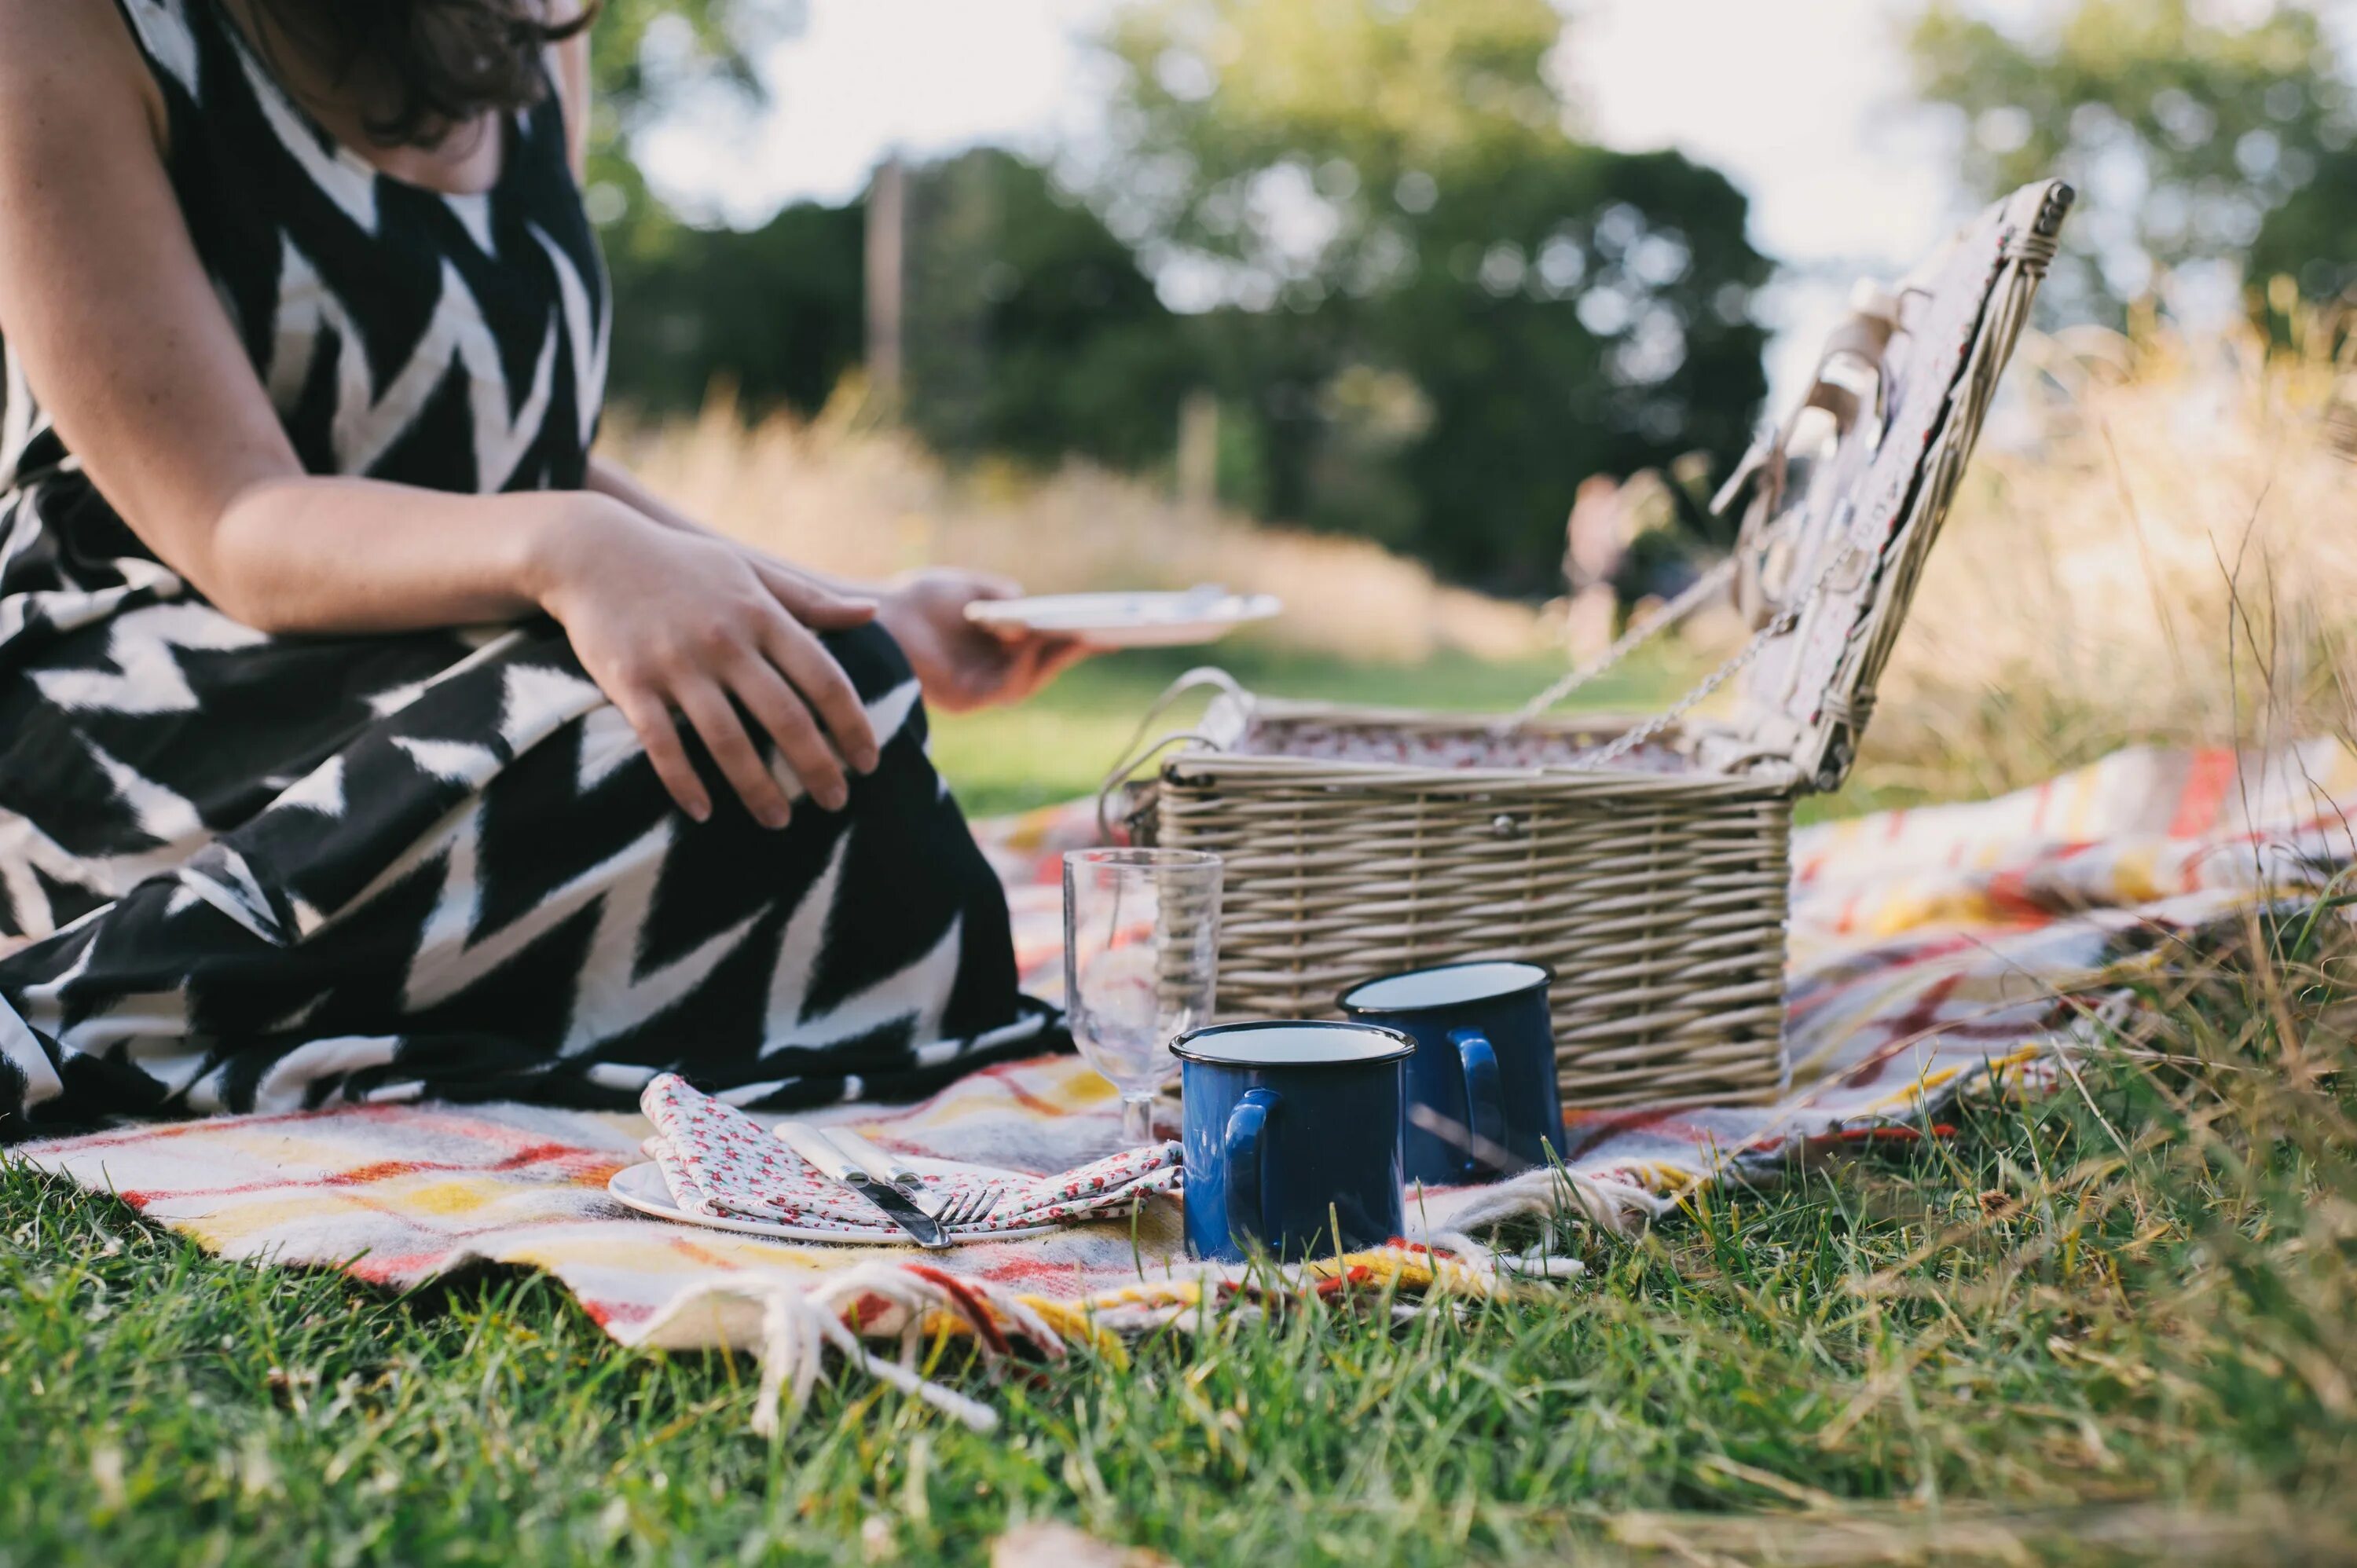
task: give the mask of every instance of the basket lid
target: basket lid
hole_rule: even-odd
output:
[[[1704,740],[1705,758],[1730,768],[1767,760],[1788,762],[1819,789],[1835,789],[1846,775],[1900,624],[2054,247],[2073,192],[2061,181],[2040,181],[1988,208],[1893,290],[1862,289],[1828,344],[1817,375],[1792,415],[1754,446],[1718,500],[1722,508],[1749,491],[1749,500],[1734,564],[1738,599],[1760,629],[1740,657],[1747,664],[1732,719]],[[1807,451],[1796,445],[1810,409],[1823,412]]]
[[[1639,723],[1612,725],[1613,738],[1545,771],[1630,771],[1626,762],[1664,737],[1709,772],[1777,775],[1803,788],[1836,789],[1847,774],[1897,633],[2074,198],[2066,183],[2035,182],[1983,211],[1939,252],[1889,290],[1863,285],[1848,317],[1831,337],[1812,385],[1783,423],[1754,444],[1715,504],[1720,510],[1749,497],[1736,553],[1590,660],[1488,729],[1493,740],[1529,730],[1553,707],[1731,584],[1757,629],[1745,645],[1668,709]],[[1216,683],[1223,693],[1193,730],[1166,736],[1157,746],[1193,743],[1171,766],[1232,754],[1255,719],[1291,706],[1255,699],[1219,671],[1197,670],[1181,678],[1140,724],[1139,740],[1169,700],[1193,684]],[[1700,703],[1732,681],[1738,699],[1731,716],[1705,724],[1680,723]],[[1127,771],[1128,758],[1106,782],[1109,791]]]

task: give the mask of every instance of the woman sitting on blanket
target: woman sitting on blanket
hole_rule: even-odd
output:
[[[333,1101],[514,1097],[629,1107],[651,1074],[674,1069],[746,1105],[909,1092],[1041,1035],[1049,1013],[1018,994],[1003,893],[926,757],[923,700],[953,709],[1023,697],[1078,653],[1050,639],[1002,642],[968,628],[963,607],[1012,587],[965,572],[930,572],[887,589],[840,584],[711,534],[591,453],[605,372],[610,302],[578,188],[588,51],[576,0],[0,0],[0,317],[8,368],[0,460],[0,934],[22,940],[0,963],[0,1140],[99,1116],[298,1108]]]

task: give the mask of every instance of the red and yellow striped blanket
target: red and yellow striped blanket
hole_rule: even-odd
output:
[[[1314,1290],[1379,1279],[1407,1292],[1520,1290],[1527,1274],[1568,1272],[1564,1260],[1501,1260],[1466,1235],[1489,1219],[1571,1201],[1604,1229],[1626,1228],[1735,1165],[1770,1166],[1807,1142],[1915,1125],[1943,1100],[1973,1084],[2038,1076],[2122,999],[2136,975],[2182,957],[2181,944],[2266,901],[2311,891],[2357,864],[2357,754],[2322,741],[2261,756],[2136,750],[1997,800],[1874,815],[1805,830],[1797,836],[1790,1007],[1793,1092],[1775,1106],[1575,1115],[1567,1131],[1571,1184],[1540,1175],[1497,1187],[1429,1195],[1400,1245],[1313,1266],[1291,1283]],[[617,1340],[662,1348],[737,1345],[763,1350],[772,1393],[798,1397],[818,1373],[824,1347],[975,1422],[990,1412],[862,1346],[945,1328],[1052,1356],[1090,1339],[1116,1355],[1125,1331],[1185,1316],[1202,1298],[1249,1288],[1237,1274],[1188,1264],[1167,1204],[1137,1219],[935,1255],[783,1244],[640,1219],[608,1199],[603,1187],[648,1132],[639,1118],[513,1106],[459,1107],[371,1106],[134,1127],[23,1147],[14,1156],[122,1201],[228,1257],[343,1268],[364,1281],[402,1287],[482,1261],[548,1270]],[[914,1106],[846,1106],[828,1114],[903,1150],[1046,1172],[1076,1165],[1111,1147],[1112,1091],[1073,1058],[1054,1056],[985,1070]],[[985,829],[1015,907],[1020,957],[1035,991],[1052,992],[1060,961],[1055,854],[1089,832],[1085,812],[1058,808]]]

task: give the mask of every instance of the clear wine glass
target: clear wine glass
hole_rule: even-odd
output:
[[[1068,852],[1063,857],[1066,1000],[1071,1033],[1087,1064],[1113,1083],[1120,1094],[1125,1148],[1152,1142],[1152,1110],[1157,1093],[1176,1074],[1178,1063],[1167,1047],[1179,1034],[1211,1021],[1214,1004],[1222,865],[1219,856],[1208,852],[1158,849],[1102,849]]]

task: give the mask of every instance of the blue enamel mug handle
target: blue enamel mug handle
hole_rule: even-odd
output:
[[[1459,1053],[1465,1088],[1471,1142],[1465,1165],[1468,1176],[1478,1176],[1489,1168],[1493,1159],[1501,1158],[1506,1134],[1500,1072],[1496,1053],[1490,1040],[1476,1029],[1459,1029],[1448,1036]]]
[[[1265,1242],[1263,1144],[1268,1120],[1283,1101],[1275,1090],[1261,1087],[1246,1090],[1232,1112],[1225,1129],[1223,1152],[1227,1221],[1230,1237],[1241,1245],[1246,1238]]]

